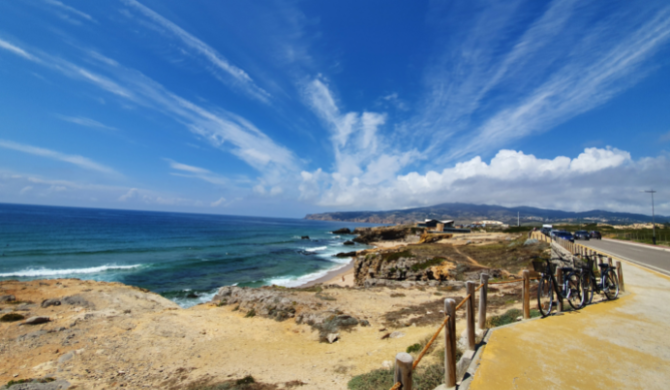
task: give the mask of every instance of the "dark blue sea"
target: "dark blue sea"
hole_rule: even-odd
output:
[[[343,242],[353,236],[336,236],[330,232],[342,227],[371,226],[364,224],[269,218],[56,207],[0,204],[0,280],[14,279],[23,280],[50,278],[75,278],[117,282],[142,287],[158,293],[186,307],[210,300],[217,288],[225,285],[258,286],[275,284],[290,287],[302,285],[348,263],[351,259],[333,257],[336,253],[367,248],[361,245],[343,247]],[[309,236],[310,240],[303,240],[300,236]]]

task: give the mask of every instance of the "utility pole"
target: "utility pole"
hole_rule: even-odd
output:
[[[656,245],[655,225],[654,206],[654,193],[656,193],[656,191],[652,189],[650,190],[643,191],[646,193],[650,193],[651,194],[652,208],[652,222],[653,236],[652,241],[653,239],[653,245]]]

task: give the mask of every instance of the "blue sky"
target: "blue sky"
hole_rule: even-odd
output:
[[[650,213],[648,196],[640,191],[655,187],[658,213],[670,215],[670,5],[665,1],[568,1],[332,2],[90,1],[28,0],[0,2],[0,202],[270,216],[300,217],[309,212],[403,208],[447,202],[523,205],[579,211],[593,209]]]

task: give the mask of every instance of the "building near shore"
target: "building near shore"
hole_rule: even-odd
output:
[[[471,231],[468,229],[459,229],[454,226],[455,220],[442,220],[430,219],[426,219],[422,222],[420,221],[415,223],[415,226],[419,228],[423,228],[430,232],[449,232],[468,233]]]

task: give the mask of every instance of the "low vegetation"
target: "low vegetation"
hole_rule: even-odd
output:
[[[55,379],[51,377],[45,377],[47,378],[35,379],[29,379],[11,380],[6,384],[6,388],[8,388],[8,389],[14,385],[27,383],[31,383],[40,384],[49,383],[55,381]]]
[[[379,369],[360,375],[353,377],[348,383],[348,389],[353,390],[387,390],[394,385],[393,377],[394,373],[394,368],[388,369]],[[444,372],[443,365],[433,364],[423,368],[419,367],[413,374],[413,383],[415,388],[420,389],[433,389],[444,382]]]
[[[17,313],[9,313],[0,317],[0,322],[12,322],[19,321],[24,319],[26,318],[22,315]]]
[[[490,328],[498,327],[516,322],[518,317],[522,317],[524,312],[520,309],[513,308],[500,315],[496,316],[489,317],[487,320],[487,327]],[[532,318],[538,317],[541,315],[538,309],[531,309],[530,313]]]
[[[384,253],[381,258],[385,261],[393,261],[397,260],[401,258],[412,258],[416,256],[409,250],[403,250],[405,251],[389,253]]]
[[[186,387],[185,390],[276,390],[281,388],[274,384],[259,383],[250,375],[240,379],[224,381],[225,382],[212,383],[206,380],[193,383]],[[287,388],[296,387],[296,383],[304,384],[298,380],[285,383],[283,388]]]
[[[420,263],[417,263],[411,266],[412,271],[418,271],[426,269],[433,266],[440,265],[443,261],[447,260],[445,258],[441,257],[434,257],[432,258]]]

